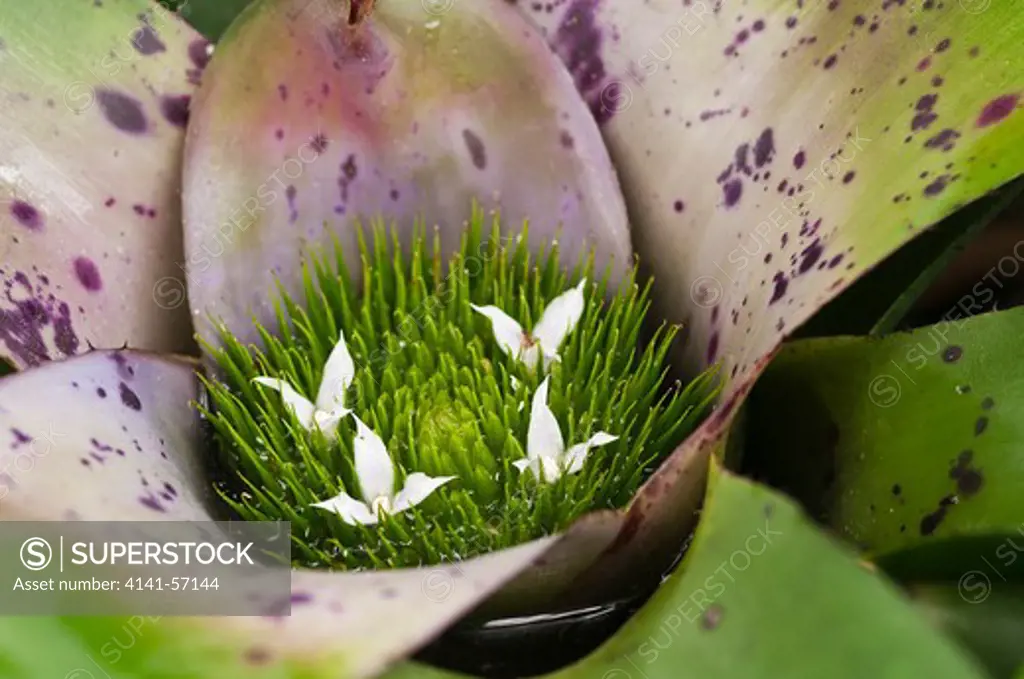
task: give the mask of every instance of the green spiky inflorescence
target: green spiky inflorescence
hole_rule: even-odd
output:
[[[610,265],[595,282],[593,254],[568,273],[559,267],[557,242],[531,258],[525,231],[514,239],[502,236],[497,217],[487,239],[483,215],[476,209],[458,251],[444,268],[437,236],[430,245],[419,228],[406,252],[392,230],[376,223],[367,238],[360,228],[361,286],[353,283],[338,242],[330,256],[313,255],[304,268],[304,300],[300,303],[280,292],[276,328],[257,327],[263,348],[243,345],[221,326],[219,348],[209,347],[224,381],[206,380],[209,400],[201,409],[212,424],[226,477],[217,490],[242,520],[290,520],[296,566],[355,569],[411,566],[464,558],[520,543],[561,530],[586,511],[624,507],[651,471],[697,426],[715,396],[713,373],[705,373],[685,387],[668,383],[666,357],[678,328],[664,325],[640,348],[642,326],[649,307],[650,284],[639,288],[635,270],[614,290],[610,289]],[[353,463],[353,418],[343,418],[334,437],[305,430],[275,391],[252,384],[255,376],[281,377],[309,398],[314,398],[326,360],[343,330],[357,370],[344,403],[383,439],[397,468],[397,487],[412,472],[458,477],[409,511],[387,516],[376,526],[353,526],[312,505],[343,492],[361,498]],[[584,313],[550,368],[549,402],[568,446],[602,429],[620,438],[591,452],[582,470],[549,485],[511,464],[525,456],[532,395],[544,378],[543,365],[528,366],[500,349],[488,320],[471,309],[471,304],[497,306],[530,329],[549,302],[586,276]]]

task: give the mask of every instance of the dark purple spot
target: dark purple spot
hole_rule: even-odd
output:
[[[725,206],[730,208],[735,206],[740,200],[742,193],[742,182],[738,179],[734,178],[725,182],[722,187]]]
[[[288,97],[288,87],[284,84],[279,84],[277,89],[280,97],[282,101],[287,101]]]
[[[800,151],[795,154],[793,160],[794,168],[798,169],[802,168],[805,164],[806,156],[804,151]]]
[[[754,145],[753,154],[754,152],[754,162],[756,167],[761,168],[770,161],[774,153],[773,133],[771,128],[766,128],[760,135]]]
[[[963,353],[962,347],[955,345],[950,345],[943,351],[943,360],[948,363],[955,363],[962,357]]]
[[[938,508],[933,512],[923,517],[920,523],[920,532],[922,536],[931,536],[944,519],[948,511],[949,507],[956,503],[954,496],[947,496],[940,500]]]
[[[936,47],[936,52],[943,52],[947,50],[951,45],[951,41],[949,38],[945,38],[938,43]]]
[[[486,150],[482,141],[475,133],[468,129],[463,129],[463,138],[470,155],[473,164],[477,169],[482,170],[486,168],[487,161],[486,158]]]
[[[752,28],[754,32],[761,32],[765,27],[765,22],[759,19],[753,23]]]
[[[11,203],[10,212],[21,225],[32,230],[38,230],[43,226],[43,221],[39,212],[33,205],[21,200],[16,200]]]
[[[977,127],[985,127],[1000,122],[1011,114],[1017,105],[1019,100],[1020,95],[1016,94],[1004,95],[996,98],[987,103],[978,118],[976,122]]]
[[[162,96],[160,101],[161,111],[164,118],[173,125],[183,128],[186,128],[189,118],[190,102],[191,96],[186,94],[184,95],[166,95]]]
[[[769,301],[769,305],[773,304],[783,298],[788,288],[788,279],[783,272],[780,271],[773,275],[773,290],[772,295]]]
[[[947,186],[950,180],[950,175],[941,175],[923,189],[923,195],[930,197],[940,194]]]
[[[844,175],[842,180],[844,184],[849,184],[854,179],[855,175],[855,171],[849,171]]]
[[[13,276],[1,282],[4,299],[0,301],[4,306],[0,308],[0,343],[6,345],[8,354],[25,366],[34,366],[51,359],[43,333],[44,328],[52,326],[53,342],[57,349],[66,356],[74,355],[80,343],[72,327],[69,305],[45,290],[44,285],[49,285],[46,276],[38,276],[39,284],[34,287],[24,272],[15,272]]]
[[[956,141],[961,135],[955,130],[948,128],[941,131],[937,134],[926,141],[924,146],[931,149],[940,148],[947,152],[954,147]]]
[[[145,132],[147,128],[147,122],[139,101],[125,94],[104,88],[96,89],[96,99],[103,114],[110,123],[122,131],[129,133],[137,134]]]
[[[572,135],[568,131],[562,130],[560,134],[560,144],[565,148],[570,149],[574,148],[574,140]]]
[[[804,249],[801,253],[801,260],[798,269],[799,274],[803,274],[810,270],[821,257],[823,253],[824,248],[822,244],[819,240],[815,240]]]
[[[204,39],[196,39],[191,42],[188,47],[188,53],[190,59],[197,69],[202,70],[208,65],[210,57],[207,50],[210,43]]]
[[[291,594],[290,599],[291,604],[306,604],[312,602],[313,598],[311,594],[304,592],[296,592]]]
[[[832,68],[836,64],[838,59],[837,55],[833,54],[828,56],[823,63],[823,68],[827,70]]]
[[[926,57],[917,64],[916,69],[918,72],[922,72],[926,70],[930,67],[931,61],[931,57]]]
[[[606,71],[601,54],[603,37],[596,18],[598,11],[598,0],[573,0],[564,14],[551,43],[572,75],[578,90],[588,104],[599,125],[605,123],[622,108],[623,96],[619,82],[606,83]]]
[[[102,288],[102,281],[98,269],[93,261],[83,256],[75,258],[73,262],[75,273],[82,286],[87,290],[95,292]]]
[[[293,185],[287,185],[285,192],[289,210],[289,223],[294,224],[298,218],[298,212],[296,202],[297,188]]]
[[[791,16],[786,19],[785,26],[790,29],[794,28],[797,24],[797,19],[795,16]]]
[[[322,153],[326,150],[328,143],[326,136],[321,133],[318,133],[311,138],[310,143],[311,147],[318,155]]]
[[[707,349],[707,362],[712,363],[716,360],[718,352],[720,340],[719,332],[715,331],[709,338]]]
[[[138,52],[144,55],[151,55],[156,53],[165,51],[166,47],[159,38],[155,30],[150,25],[146,24],[136,30],[131,40],[134,47]]]
[[[119,382],[119,392],[123,404],[127,407],[137,411],[141,409],[141,403],[138,397],[124,382]]]
[[[987,428],[989,421],[987,417],[982,416],[977,419],[975,423],[974,432],[976,436],[981,435]]]
[[[990,397],[987,397],[982,400],[981,405],[982,410],[991,410],[995,404],[994,400]]]
[[[683,201],[677,199],[673,205],[675,212],[680,213],[684,211],[685,205]]]
[[[944,79],[940,76],[934,76],[931,81],[931,82],[934,87],[938,87],[942,85],[944,83]]]
[[[112,197],[108,197],[104,203],[105,207],[111,207],[116,203],[116,199]]]
[[[97,387],[96,392],[97,394],[101,399],[106,397],[107,394],[105,389],[101,387]]]
[[[160,503],[158,498],[151,494],[139,498],[139,502],[144,506],[155,511],[163,513],[167,510],[163,507]]]
[[[902,492],[902,487],[898,484],[894,484],[892,487],[891,491],[894,496],[900,496]]]
[[[960,494],[969,497],[977,493],[983,485],[984,479],[979,469],[972,467],[973,451],[969,450],[961,452],[955,464],[949,471],[949,477],[957,482],[957,489]]]

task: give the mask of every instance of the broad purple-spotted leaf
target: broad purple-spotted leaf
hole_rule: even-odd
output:
[[[205,474],[201,419],[191,404],[200,397],[195,360],[130,351],[96,351],[64,361],[54,362],[2,378],[0,389],[0,520],[204,521],[218,515],[212,482]],[[378,572],[347,573],[301,570],[293,575],[290,618],[190,618],[169,620],[170,642],[234,652],[232,662],[245,663],[255,658],[308,665],[324,672],[343,666],[347,677],[371,676],[444,630],[513,577],[534,579],[526,588],[533,595],[551,578],[558,584],[586,567],[617,534],[616,516],[599,514],[581,522],[563,536],[547,538],[456,564]]]
[[[635,498],[620,542],[632,545],[593,569],[599,580],[615,570],[632,574],[660,543],[681,540],[693,523],[679,518],[696,504],[708,454],[719,448],[749,387],[783,338],[874,264],[942,217],[1020,174],[1024,167],[1024,26],[1013,3],[862,1],[646,2],[627,0],[572,0],[562,3],[515,3],[535,22],[570,69],[601,126],[630,207],[636,249],[655,275],[658,306],[668,319],[691,323],[687,355],[691,366],[722,361],[729,382],[719,411],[661,469]]]
[[[132,347],[162,351],[183,351],[192,346],[181,264],[183,259],[179,201],[180,160],[190,99],[206,59],[206,42],[174,15],[143,0],[54,0],[43,3],[3,0],[0,9],[0,353],[21,368],[73,355],[93,347]]]
[[[499,2],[436,3],[407,0],[358,4],[365,11],[352,26],[347,0],[261,0],[248,7],[222,38],[194,103],[186,150],[184,199],[190,299],[201,335],[208,332],[207,314],[218,316],[243,340],[253,339],[252,314],[264,322],[273,318],[270,297],[276,275],[292,294],[300,289],[300,262],[307,247],[329,245],[337,235],[355,263],[354,219],[382,216],[411,231],[417,215],[441,231],[444,251],[454,251],[475,198],[484,208],[499,208],[509,228],[517,230],[529,218],[532,238],[553,238],[561,225],[563,250],[569,263],[592,244],[601,263],[613,257],[620,273],[632,263],[624,203],[601,136],[565,69],[516,11]]]

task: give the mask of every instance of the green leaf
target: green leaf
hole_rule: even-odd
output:
[[[963,574],[956,586],[937,584],[912,586],[911,593],[918,608],[935,624],[973,653],[994,679],[1011,679],[1024,661],[1024,646],[1020,643],[1024,636],[1024,587],[1000,581],[997,571],[972,570]]]
[[[800,338],[845,335],[884,335],[913,320],[908,315],[915,303],[935,280],[946,273],[948,268],[994,219],[998,218],[1024,187],[1024,182],[1017,181],[1006,185],[953,214],[895,252],[829,303],[793,335]]]
[[[1024,84],[1024,27],[1011,3],[790,2],[759,0],[743,3],[693,3],[577,0],[564,3],[515,3],[540,27],[572,73],[600,123],[627,198],[637,252],[656,279],[654,308],[668,320],[688,322],[688,362],[696,368],[721,359],[731,384],[722,391],[721,409],[654,475],[633,501],[629,539],[646,546],[647,563],[611,557],[596,569],[631,574],[657,560],[660,545],[681,543],[693,525],[709,455],[721,449],[748,390],[782,340],[861,275],[931,225],[1024,171],[1024,119],[1018,103]]]
[[[178,12],[187,22],[211,41],[217,41],[228,27],[233,20],[252,0],[159,0],[162,4],[170,10]]]
[[[957,647],[930,628],[895,587],[822,533],[792,502],[764,487],[724,471],[719,473],[692,546],[679,572],[670,577],[644,608],[599,650],[575,666],[549,676],[553,679],[583,677],[675,679],[681,676],[758,678],[797,677],[859,678],[864,677],[984,677]]]
[[[758,385],[750,410],[750,443],[757,448],[749,461],[756,472],[800,498],[842,535],[883,560],[884,565],[922,578],[927,574],[955,577],[979,564],[979,554],[1002,558],[998,544],[1018,529],[1024,502],[1019,491],[1024,474],[1024,428],[1019,415],[1024,405],[1024,371],[1019,360],[1020,337],[1024,332],[1024,309],[1018,308],[950,322],[884,338],[838,338],[799,341],[785,347]],[[1019,573],[1024,560],[1009,559],[1009,570]]]
[[[4,168],[0,175],[0,290],[0,356],[24,367],[85,352],[91,347],[131,346],[154,351],[183,352],[194,350],[181,270],[177,265],[183,258],[180,218],[180,164],[189,100],[199,76],[206,41],[176,17],[144,0],[25,2],[0,0],[0,28],[4,56],[0,137]]]

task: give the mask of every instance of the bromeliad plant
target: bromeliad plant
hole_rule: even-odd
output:
[[[714,395],[711,371],[686,386],[667,384],[667,360],[677,329],[663,324],[649,339],[643,336],[652,283],[637,285],[634,271],[615,288],[608,285],[612,268],[597,269],[591,255],[569,272],[561,268],[557,243],[532,256],[527,231],[505,238],[498,217],[486,228],[482,211],[474,210],[459,251],[445,263],[436,234],[431,243],[420,228],[403,249],[394,230],[379,224],[359,237],[360,270],[350,275],[340,243],[327,253],[314,253],[304,267],[301,299],[280,295],[276,325],[256,327],[263,348],[242,344],[221,324],[218,346],[209,348],[221,380],[207,379],[209,406],[204,411],[214,427],[229,476],[220,493],[243,520],[290,520],[295,538],[295,565],[354,569],[412,566],[464,559],[562,531],[588,511],[622,508],[650,474],[696,426]],[[531,330],[526,333],[512,317],[522,318]]]
[[[388,344],[378,365],[364,336],[396,321],[375,315],[330,328],[312,315],[302,257],[340,244],[349,273],[363,270],[352,219],[382,215],[407,244],[416,219],[438,228],[440,262],[459,252],[470,201],[500,209],[506,224],[532,224],[525,247],[534,255],[559,232],[564,266],[591,250],[612,266],[610,291],[629,276],[634,247],[656,278],[651,316],[684,324],[691,375],[721,361],[724,386],[715,411],[618,508],[585,514],[556,534],[449,565],[353,572],[295,569],[291,617],[164,619],[140,636],[130,620],[0,619],[0,668],[18,679],[75,674],[87,656],[111,677],[439,677],[443,672],[401,660],[481,604],[520,614],[594,603],[654,584],[692,536],[684,561],[625,628],[588,659],[556,676],[734,677],[831,676],[1010,677],[1022,658],[991,653],[1001,630],[965,624],[964,606],[987,624],[1020,618],[979,615],[977,569],[1006,551],[1018,511],[1020,431],[1014,428],[1012,370],[980,370],[976,356],[1013,357],[1016,316],[965,325],[963,340],[932,353],[893,406],[891,382],[873,383],[930,334],[779,347],[816,312],[905,243],[1024,171],[1024,31],[1013,2],[652,2],[583,0],[549,3],[298,0],[242,0],[176,2],[193,26],[228,26],[206,36],[145,0],[0,2],[0,59],[5,97],[0,128],[0,352],[21,371],[0,381],[0,519],[205,519],[228,497],[238,510],[273,504],[252,491],[304,498],[288,508],[350,547],[372,545],[381,533],[442,515],[478,484],[476,469],[420,469],[410,454],[482,435],[505,480],[541,494],[578,484],[630,447],[629,434],[615,419],[581,421],[572,354],[603,278],[578,271],[523,302],[471,295],[454,323],[490,371],[475,368],[514,399],[517,451],[494,456],[478,406],[439,388],[421,395],[434,406],[411,442],[395,439],[391,415],[408,406],[369,397],[402,389],[413,370],[381,372],[409,348]],[[279,432],[278,440],[240,431],[254,453],[206,446],[197,356],[209,367],[229,347],[243,374],[206,376],[223,397],[207,414]],[[772,480],[807,502],[826,501],[818,517],[850,544],[840,548],[781,495],[722,468],[724,464]],[[587,306],[572,333],[544,321],[555,299],[579,291]],[[279,329],[274,283],[309,320],[310,338]],[[271,472],[234,474],[216,498],[204,465],[214,456]],[[271,459],[304,451],[325,469],[313,492],[297,485],[305,457],[284,473]],[[909,584],[921,610],[959,640],[935,631],[888,578]],[[781,440],[752,470],[736,457]],[[101,649],[129,634],[134,646],[114,660]],[[745,399],[776,353],[782,353],[746,412]],[[872,305],[836,301],[844,322]],[[299,359],[283,350],[292,341],[320,347]],[[808,482],[807,460],[837,463]],[[1000,570],[999,591],[1013,594],[1015,573]],[[353,359],[349,388],[334,389],[349,374],[340,341]],[[934,384],[927,399],[912,399],[916,384]],[[903,273],[937,268],[902,259]],[[286,320],[301,328],[303,316],[283,305]],[[411,551],[394,564],[433,558]],[[963,652],[980,648],[984,669]]]

